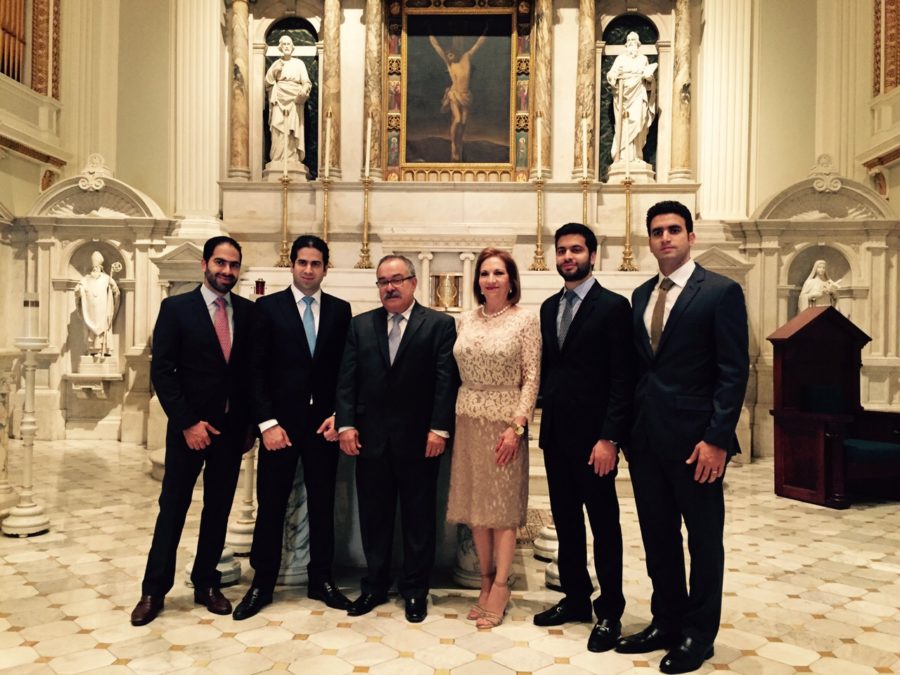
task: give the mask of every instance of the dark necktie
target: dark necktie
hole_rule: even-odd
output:
[[[404,318],[402,314],[396,314],[391,317],[392,325],[388,336],[389,356],[390,363],[393,364],[395,358],[402,338],[400,326]]]
[[[214,315],[214,328],[224,357],[227,363],[230,359],[231,345],[231,339],[229,327],[229,323],[226,308],[226,300],[222,297],[217,297],[215,301],[216,307]]]
[[[312,303],[315,299],[311,296],[303,296],[302,301],[306,305],[303,316],[303,325],[309,347],[310,353],[312,356],[315,351],[316,339],[315,322],[312,310]]]
[[[651,350],[655,353],[658,347],[662,332],[667,293],[674,285],[673,281],[666,276],[660,283],[657,299],[652,312],[650,332]]]
[[[573,319],[573,312],[574,304],[578,296],[574,290],[568,289],[563,293],[564,305],[563,312],[561,318],[558,333],[558,344],[561,349]]]

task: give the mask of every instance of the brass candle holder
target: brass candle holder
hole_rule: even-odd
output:
[[[285,173],[280,180],[282,187],[282,213],[281,244],[279,258],[274,267],[285,268],[290,267],[288,232],[288,186],[291,182],[291,178]]]
[[[362,179],[364,190],[364,204],[363,225],[362,242],[359,259],[355,265],[355,269],[371,269],[372,265],[369,253],[369,194],[373,180],[367,176]]]
[[[634,263],[632,250],[631,235],[632,226],[631,201],[632,196],[631,187],[633,182],[629,175],[622,181],[625,189],[625,240],[622,261],[618,269],[620,271],[638,271],[638,267]]]
[[[330,185],[333,179],[326,177],[321,179],[323,187],[323,210],[322,233],[322,239],[328,244],[329,218],[329,197]],[[328,267],[332,267],[332,263],[329,259]]]
[[[534,180],[535,187],[536,187],[537,205],[536,245],[533,260],[529,268],[530,271],[547,271],[548,269],[545,261],[542,242],[543,228],[543,197],[544,179],[539,177]]]
[[[580,181],[582,192],[582,223],[586,225],[588,224],[588,188],[591,182],[591,178],[584,176]]]

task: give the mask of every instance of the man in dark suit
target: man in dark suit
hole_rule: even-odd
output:
[[[228,518],[238,478],[242,451],[247,443],[249,417],[246,402],[246,376],[252,303],[230,292],[238,280],[242,259],[240,245],[231,237],[219,236],[205,242],[201,264],[205,280],[197,290],[164,299],[161,305],[152,340],[151,380],[168,419],[164,474],[159,501],[160,508],[142,585],[142,597],[130,616],[133,626],[150,623],[163,608],[164,598],[174,583],[177,549],[197,477],[203,469],[204,494],[196,556],[191,574],[195,601],[217,614],[229,614],[232,606],[219,590],[220,574],[216,568],[223,549]]]
[[[729,456],[740,451],[735,434],[746,389],[749,368],[747,316],[743,292],[737,283],[698,266],[689,256],[695,238],[690,210],[678,202],[666,201],[652,206],[646,215],[650,249],[659,263],[659,273],[633,292],[634,336],[638,374],[629,464],[646,556],[646,566],[653,585],[651,624],[641,632],[621,639],[616,649],[623,653],[642,653],[660,649],[669,650],[659,665],[662,673],[693,672],[713,655],[713,645],[720,623],[724,562],[724,501],[722,480]],[[687,586],[681,529],[682,519],[687,529],[690,558],[690,582]]]
[[[232,615],[237,620],[249,619],[270,603],[281,564],[284,521],[298,461],[302,461],[309,521],[310,561],[308,565],[308,596],[336,609],[346,609],[350,603],[332,581],[332,566],[334,551],[334,503],[338,456],[337,435],[333,425],[334,397],[337,375],[351,315],[350,304],[320,290],[328,268],[329,248],[321,238],[305,234],[294,241],[290,254],[293,285],[270,296],[259,298],[255,304],[251,353],[250,386],[254,421],[258,424],[262,441],[258,464],[257,483],[258,510],[250,557],[255,573],[251,587]]]
[[[626,606],[622,588],[623,548],[615,481],[619,442],[626,441],[633,388],[631,309],[627,299],[602,287],[591,274],[597,255],[597,238],[583,223],[567,223],[555,232],[557,270],[564,280],[564,289],[546,300],[541,307],[542,349],[542,410],[540,438],[548,480],[551,508],[559,539],[558,565],[564,597],[558,604],[534,616],[536,626],[555,626],[572,621],[590,621],[593,585],[588,572],[583,507],[587,510],[593,536],[594,565],[602,594],[592,604],[598,620],[587,643],[590,651],[600,652],[612,649],[620,635],[620,618]]]
[[[354,317],[351,322],[338,381],[336,419],[342,452],[356,458],[356,478],[362,541],[368,569],[362,581],[361,595],[348,610],[350,616],[361,616],[386,601],[389,588],[394,522],[399,496],[402,525],[403,565],[397,589],[405,600],[407,621],[420,622],[426,617],[429,580],[435,557],[436,486],[439,464],[453,425],[458,380],[452,350],[456,335],[454,318],[424,307],[413,301],[417,281],[413,264],[403,256],[388,255],[379,262],[376,273],[382,307]]]

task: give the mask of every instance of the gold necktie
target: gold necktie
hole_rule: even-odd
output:
[[[663,328],[663,321],[665,310],[667,292],[674,286],[674,282],[666,276],[660,284],[657,299],[652,312],[650,332],[651,350],[655,353],[658,347]]]

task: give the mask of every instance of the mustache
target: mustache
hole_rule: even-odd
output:
[[[388,299],[397,298],[401,297],[400,292],[394,289],[388,291],[383,295],[384,299]]]

